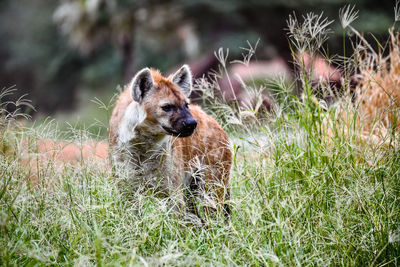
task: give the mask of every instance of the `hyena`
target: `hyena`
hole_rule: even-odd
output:
[[[162,76],[159,71],[147,68],[143,69],[137,73],[118,99],[110,120],[110,150],[113,167],[118,171],[126,171],[132,183],[141,184],[153,189],[158,193],[178,196],[178,206],[185,207],[190,212],[198,212],[193,203],[196,197],[205,196],[215,204],[213,208],[224,207],[227,217],[230,209],[226,203],[230,196],[229,183],[230,172],[232,163],[232,153],[229,139],[220,125],[197,105],[190,104],[189,96],[192,86],[192,75],[188,66],[184,65],[174,74],[167,78]]]

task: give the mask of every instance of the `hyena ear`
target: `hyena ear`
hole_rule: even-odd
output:
[[[172,77],[172,80],[183,92],[186,96],[189,96],[192,89],[192,74],[190,69],[188,65],[184,64]]]
[[[144,68],[137,73],[132,80],[130,86],[130,90],[132,98],[137,102],[141,103],[143,99],[150,89],[153,87],[154,83],[151,72],[152,71],[148,68]]]

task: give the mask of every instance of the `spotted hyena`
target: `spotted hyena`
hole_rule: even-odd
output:
[[[222,205],[230,197],[229,180],[232,161],[232,153],[229,140],[225,132],[217,122],[203,111],[199,106],[191,104],[188,98],[192,85],[192,75],[188,66],[184,65],[174,74],[167,78],[162,76],[159,71],[147,68],[143,69],[137,73],[118,99],[110,120],[110,152],[113,165],[117,171],[126,171],[131,182],[144,185],[155,190],[155,192],[170,195],[174,194],[189,211],[193,212],[197,210],[193,204],[194,197],[199,196],[205,197],[217,207]],[[228,207],[224,205],[225,210],[229,213]]]

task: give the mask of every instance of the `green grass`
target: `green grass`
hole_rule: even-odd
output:
[[[72,111],[58,112],[52,117],[45,117],[40,113],[34,114],[36,115],[34,128],[40,127],[43,124],[49,123],[50,119],[56,122],[58,131],[62,132],[65,137],[70,137],[74,135],[74,130],[82,130],[86,132],[94,138],[99,139],[99,138],[106,139],[108,135],[107,128],[108,130],[108,121],[111,114],[115,98],[121,89],[118,86],[117,90],[94,92],[92,90],[82,89],[77,97],[77,108],[71,112]]]
[[[149,194],[119,190],[115,177],[100,169],[93,163],[83,162],[77,167],[67,166],[61,169],[50,169],[43,172],[49,178],[35,186],[25,181],[27,168],[18,161],[18,154],[1,154],[0,207],[0,261],[2,265],[162,265],[353,265],[398,265],[400,261],[400,157],[397,142],[391,145],[362,142],[353,137],[358,133],[321,138],[325,133],[321,118],[330,114],[309,103],[298,103],[297,111],[255,131],[231,130],[230,134],[236,147],[234,166],[231,179],[232,193],[232,218],[228,225],[218,218],[210,219],[205,227],[196,226],[173,214],[167,199],[160,199]],[[18,143],[18,129],[5,131],[3,138],[8,138],[10,145]],[[343,129],[343,124],[337,123],[335,127]]]
[[[357,107],[345,99],[328,108],[315,102],[312,95],[311,80],[305,72],[300,74],[302,90],[285,89],[285,84],[274,87],[278,103],[273,114],[260,114],[255,110],[245,113],[236,104],[232,106],[220,102],[211,91],[204,91],[204,103],[208,112],[218,118],[228,132],[234,147],[235,155],[230,184],[232,189],[231,203],[232,215],[230,222],[226,224],[221,216],[206,220],[206,226],[200,226],[171,211],[171,200],[158,198],[148,192],[130,191],[128,187],[120,187],[117,178],[93,162],[82,162],[77,166],[58,167],[51,163],[42,171],[39,184],[30,184],[25,178],[29,170],[20,160],[23,138],[59,138],[61,132],[51,125],[23,128],[13,127],[10,121],[0,124],[0,137],[2,149],[0,155],[0,265],[76,265],[80,266],[95,265],[101,266],[162,265],[198,266],[209,265],[292,266],[296,265],[395,266],[400,264],[400,140],[397,131],[391,131],[386,140],[361,135],[361,127]],[[316,42],[306,40],[294,30],[289,38],[300,50],[311,44],[313,51],[321,47],[327,31],[324,27],[309,27],[321,23],[320,17],[310,14],[302,27],[292,17],[289,21],[289,29],[311,30]],[[80,141],[91,135],[85,131],[69,127],[67,137]],[[304,100],[291,94],[303,90]],[[197,85],[208,89],[210,85],[203,81]],[[221,49],[218,56],[221,61],[226,60]],[[102,108],[106,118],[109,113],[108,108]],[[314,32],[321,32],[322,36],[315,36]],[[97,134],[94,127],[88,131]]]

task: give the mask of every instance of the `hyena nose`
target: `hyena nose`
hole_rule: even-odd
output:
[[[194,130],[197,126],[197,122],[194,118],[190,118],[188,119],[184,121],[183,120],[183,125],[186,129],[190,130]]]

